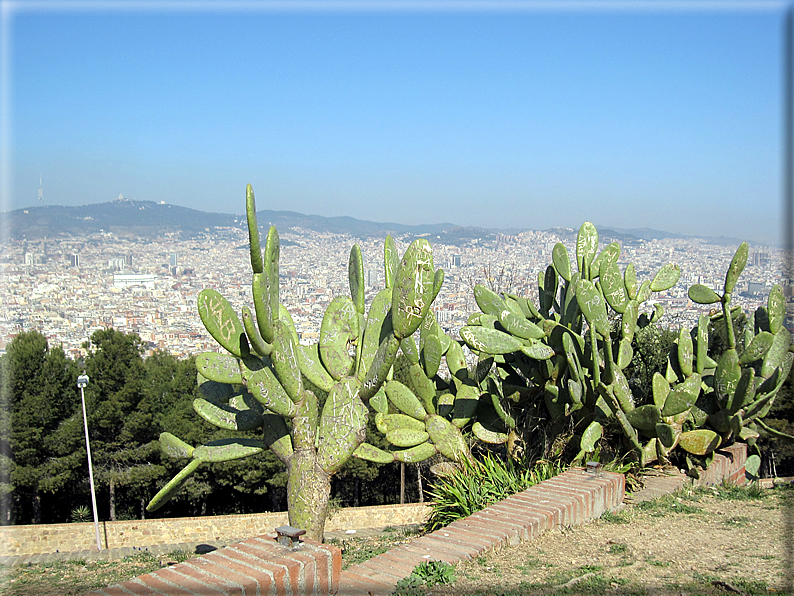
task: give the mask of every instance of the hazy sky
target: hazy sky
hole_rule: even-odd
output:
[[[414,224],[440,222],[503,228],[578,227],[584,220],[620,227],[650,227],[688,234],[725,235],[765,242],[781,241],[782,158],[782,27],[786,2],[655,3],[656,10],[632,3],[514,3],[495,10],[489,4],[437,3],[432,11],[409,3],[288,3],[186,4],[90,3],[28,2],[3,2],[3,211],[37,204],[40,177],[45,204],[76,205],[126,198],[167,202],[213,212],[243,213],[245,184],[253,183],[259,208]]]

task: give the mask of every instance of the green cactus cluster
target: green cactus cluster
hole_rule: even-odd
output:
[[[791,371],[794,355],[791,334],[785,326],[785,300],[782,287],[776,284],[771,288],[766,307],[760,307],[755,311],[752,325],[746,325],[741,336],[737,332],[736,320],[741,310],[731,306],[732,295],[739,277],[746,266],[748,254],[748,243],[742,243],[737,249],[727,270],[722,295],[701,284],[691,286],[688,292],[689,298],[699,304],[720,304],[720,310],[709,317],[702,315],[697,326],[691,333],[696,345],[695,366],[704,380],[697,401],[691,408],[686,422],[692,426],[708,426],[699,432],[706,447],[701,455],[708,455],[717,446],[732,440],[741,440],[755,448],[760,430],[788,441],[794,441],[793,437],[770,428],[762,419],[769,413],[782,386]],[[707,355],[707,330],[710,324],[715,327],[723,326],[726,348],[716,362]],[[666,377],[674,377],[678,372],[671,357]],[[757,453],[748,463],[748,467],[754,467],[758,462]],[[698,472],[690,465],[693,475]]]
[[[730,297],[747,260],[747,244],[740,246],[728,270],[722,296],[700,284],[689,289],[690,299],[702,304],[721,303],[721,312],[702,317],[692,331],[681,330],[668,358],[666,372],[653,377],[653,403],[636,404],[624,371],[633,359],[633,338],[639,329],[662,318],[663,310],[657,303],[648,315],[650,297],[677,284],[681,271],[675,264],[664,265],[651,280],[638,281],[634,265],[619,269],[620,244],[610,243],[599,252],[598,232],[589,221],[582,225],[577,237],[575,261],[561,242],[554,247],[551,264],[538,277],[539,304],[510,292],[500,295],[480,285],[473,291],[481,312],[471,314],[458,342],[442,331],[430,309],[444,282],[444,271],[434,269],[432,249],[426,239],[415,240],[400,258],[394,240],[387,236],[384,247],[385,286],[366,307],[362,250],[355,244],[348,260],[349,296],[335,296],[323,315],[317,344],[301,345],[289,312],[279,300],[279,237],[273,226],[261,247],[253,189],[247,186],[246,197],[252,276],[253,311],[245,306],[239,316],[222,294],[207,288],[198,295],[198,316],[224,352],[206,352],[196,357],[200,396],[193,403],[196,414],[221,429],[246,433],[246,437],[218,440],[195,447],[166,432],[160,438],[162,450],[171,457],[188,460],[184,468],[152,499],[147,508],[153,512],[169,500],[200,465],[249,457],[268,449],[287,466],[287,495],[290,524],[306,530],[309,538],[322,539],[332,476],[352,457],[379,463],[422,461],[438,454],[457,463],[471,458],[468,432],[485,443],[505,446],[515,458],[527,437],[528,419],[547,421],[553,435],[573,426],[579,441],[577,460],[592,452],[608,431],[619,432],[641,465],[666,458],[678,446],[686,453],[692,469],[724,442],[739,439],[754,445],[760,430],[779,435],[762,422],[792,366],[790,333],[784,328],[785,306],[781,287],[774,286],[766,307],[755,312],[754,325],[737,334]],[[716,361],[709,356],[710,328],[723,325],[728,347]],[[370,415],[390,446],[384,450],[365,441]],[[465,346],[478,358],[476,366],[467,366]]]
[[[331,478],[351,456],[377,462],[417,462],[439,453],[456,462],[470,454],[460,429],[469,410],[466,406],[466,377],[459,372],[461,388],[452,392],[437,373],[443,356],[452,370],[465,369],[461,347],[440,330],[430,308],[443,283],[443,270],[434,270],[431,246],[424,238],[414,241],[400,259],[391,236],[386,239],[384,253],[386,287],[375,296],[367,312],[365,302],[363,257],[357,244],[351,249],[348,267],[350,295],[333,298],[322,319],[318,342],[310,346],[301,345],[289,313],[279,300],[279,237],[272,226],[261,249],[253,190],[249,184],[246,201],[252,274],[253,311],[244,306],[240,318],[226,299],[213,289],[205,289],[198,295],[198,311],[204,326],[225,352],[207,352],[196,356],[200,396],[193,403],[196,414],[223,430],[255,432],[262,438],[223,439],[194,448],[168,432],[161,434],[161,446],[166,455],[190,461],[147,505],[150,512],[164,505],[201,464],[244,458],[269,449],[287,466],[290,524],[307,530],[308,536],[321,539],[326,516]],[[370,409],[392,447],[385,451],[365,442]],[[401,372],[395,376],[393,369],[397,361]],[[418,332],[419,346],[413,337]]]
[[[666,374],[653,377],[653,403],[637,405],[624,371],[633,359],[632,342],[637,330],[662,318],[663,308],[657,303],[649,315],[644,307],[654,292],[666,291],[678,282],[681,268],[673,264],[664,265],[651,280],[638,281],[633,264],[627,265],[622,273],[618,265],[619,243],[611,243],[598,252],[598,232],[588,221],[579,230],[576,245],[576,271],[563,243],[554,246],[551,265],[538,276],[539,304],[513,294],[498,295],[481,285],[474,289],[480,312],[472,314],[460,335],[479,356],[492,355],[495,365],[488,379],[489,394],[497,415],[480,438],[496,437],[503,442],[516,435],[515,420],[532,409],[551,422],[552,435],[573,425],[579,439],[578,461],[593,450],[608,429],[619,430],[640,465],[667,460],[671,451],[678,446],[685,452],[691,469],[725,442],[739,438],[753,445],[759,427],[768,430],[763,421],[791,367],[790,334],[783,326],[784,308],[782,289],[776,285],[770,294],[768,306],[755,314],[755,330],[747,328],[741,352],[736,347],[729,298],[747,259],[747,244],[741,245],[729,268],[722,297],[704,286],[694,285],[688,293],[693,300],[700,303],[722,302],[723,312],[710,317],[703,315],[692,331],[682,329],[669,355]],[[716,363],[709,355],[709,325],[725,320],[729,347]]]

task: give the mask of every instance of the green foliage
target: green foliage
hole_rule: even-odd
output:
[[[688,504],[684,498],[678,492],[670,495],[666,495],[647,501],[642,502],[637,504],[638,510],[648,512],[653,516],[658,517],[673,513],[676,514],[694,514],[702,512],[702,509],[696,506]]]
[[[40,332],[21,333],[8,345],[6,354],[2,359],[3,397],[2,419],[3,435],[8,441],[7,458],[1,470],[4,498],[11,499],[18,519],[35,523],[52,520],[47,517],[48,503],[56,503],[60,498],[70,500],[68,487],[76,478],[78,453],[63,450],[61,438],[61,423],[79,407],[76,385],[77,367],[65,355],[60,347],[50,348],[46,339]]]
[[[166,474],[166,469],[159,464],[158,446],[155,440],[158,420],[164,405],[154,391],[147,391],[146,367],[144,363],[142,342],[136,334],[126,334],[110,328],[94,332],[86,346],[88,353],[85,362],[85,370],[90,379],[85,394],[95,480],[100,488],[106,487],[108,496],[107,516],[111,520],[117,519],[117,493],[129,504],[137,503],[146,498],[152,486]],[[77,432],[66,439],[76,448],[84,447],[84,438]]]
[[[279,302],[279,242],[277,230],[271,226],[261,253],[253,190],[249,184],[245,193],[251,255],[253,310],[243,309],[241,321],[225,298],[212,289],[203,289],[198,298],[199,315],[207,330],[229,354],[203,353],[196,358],[201,393],[193,402],[194,409],[205,420],[236,435],[193,448],[192,443],[178,443],[172,434],[164,434],[161,442],[169,455],[193,459],[149,501],[148,509],[155,512],[176,494],[200,465],[210,462],[224,462],[257,455],[268,448],[286,468],[289,517],[291,525],[305,529],[309,537],[321,539],[327,513],[332,477],[343,470],[352,457],[379,463],[421,461],[439,453],[456,460],[468,457],[468,448],[458,426],[436,413],[437,391],[447,384],[436,377],[441,358],[453,342],[440,331],[429,308],[442,287],[443,271],[434,269],[432,251],[426,239],[414,240],[400,259],[390,238],[383,249],[387,283],[366,312],[362,256],[359,246],[352,247],[348,265],[350,296],[336,296],[325,312],[316,346],[301,346],[289,313]],[[388,449],[365,442],[371,407],[376,413],[376,424],[394,408],[412,416],[422,429],[405,429],[397,422],[387,435]],[[355,476],[355,482],[375,477],[368,465],[349,466],[344,473]],[[390,379],[400,348],[404,375]],[[255,440],[238,434],[254,432]],[[419,330],[418,350],[413,336]]]
[[[593,224],[584,223],[577,238],[576,272],[563,244],[556,245],[552,255],[553,264],[538,276],[538,305],[513,294],[498,295],[480,285],[474,290],[481,313],[473,313],[460,335],[481,360],[490,356],[494,365],[485,387],[493,404],[492,428],[482,429],[480,420],[472,429],[478,438],[516,445],[516,421],[525,420],[522,434],[526,444],[546,455],[561,440],[579,439],[579,452],[571,459],[577,464],[597,449],[600,442],[618,432],[641,468],[657,461],[668,464],[672,454],[696,476],[698,464],[707,462],[719,445],[741,439],[753,447],[761,434],[794,443],[794,436],[766,424],[763,419],[769,414],[794,362],[790,333],[784,328],[785,302],[781,286],[772,287],[766,306],[757,310],[752,328],[741,309],[731,305],[733,289],[747,261],[748,244],[740,244],[727,271],[722,295],[700,284],[690,287],[689,298],[701,304],[720,303],[721,312],[702,317],[692,330],[664,331],[655,325],[664,312],[657,303],[651,315],[641,312],[653,293],[665,291],[677,283],[681,271],[675,264],[664,265],[652,279],[639,283],[631,263],[622,273],[618,265],[619,245],[613,242],[597,254],[599,236]]]
[[[531,467],[510,459],[505,460],[487,451],[482,458],[477,460],[465,460],[449,473],[437,478],[430,493],[432,499],[431,510],[426,526],[430,532],[445,526],[454,521],[468,516],[492,504],[562,472],[564,468],[560,464],[548,461],[537,461]]]
[[[92,513],[88,506],[84,505],[73,508],[70,516],[70,521],[77,523],[81,523],[91,521],[92,517]]]
[[[652,323],[637,329],[631,344],[633,353],[631,361],[624,371],[636,403],[640,405],[653,403],[653,391],[652,384],[653,378],[656,373],[664,375],[668,362],[668,355],[675,342],[677,335],[675,331],[663,328],[658,324]]]
[[[442,561],[430,560],[416,566],[409,577],[399,580],[393,593],[398,596],[412,596],[426,593],[422,588],[438,585],[450,584],[455,581],[455,567]]]

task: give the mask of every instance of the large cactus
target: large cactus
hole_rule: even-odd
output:
[[[603,423],[610,422],[621,428],[640,459],[650,448],[641,444],[635,426],[627,418],[635,410],[634,401],[623,370],[632,359],[632,340],[638,327],[658,318],[663,313],[658,305],[650,317],[641,313],[642,305],[656,292],[668,289],[677,282],[681,272],[676,265],[666,265],[651,279],[638,284],[634,267],[630,264],[622,274],[617,263],[621,247],[616,243],[609,244],[598,254],[598,232],[590,222],[584,222],[579,231],[576,244],[576,271],[564,245],[558,242],[552,253],[552,263],[539,276],[539,306],[524,297],[509,294],[499,296],[482,286],[475,287],[475,297],[482,313],[470,316],[469,325],[461,329],[461,336],[474,351],[495,356],[496,372],[491,376],[490,393],[496,416],[491,418],[491,428],[474,428],[479,438],[510,442],[511,437],[516,438],[515,421],[529,407],[538,411],[544,407],[551,422],[552,434],[561,433],[570,419],[581,434],[582,452],[591,451],[603,432]],[[617,320],[617,325],[610,321],[610,312]],[[543,405],[538,407],[538,397]]]
[[[617,264],[621,246],[612,242],[597,255],[598,237],[595,227],[587,221],[579,231],[576,248],[576,273],[564,245],[558,242],[552,253],[553,263],[539,277],[539,307],[523,297],[507,294],[500,296],[479,285],[474,294],[482,313],[473,314],[460,334],[470,347],[481,354],[493,354],[496,364],[488,385],[496,414],[485,434],[476,425],[474,431],[480,438],[505,442],[515,434],[515,421],[527,410],[539,411],[539,399],[554,432],[561,432],[570,419],[580,437],[579,458],[592,451],[608,425],[620,431],[641,465],[665,459],[676,445],[692,456],[709,456],[720,444],[739,438],[753,444],[758,428],[771,431],[762,421],[791,367],[790,334],[783,326],[784,304],[781,287],[775,286],[770,294],[768,307],[756,313],[755,333],[748,328],[740,350],[732,325],[730,296],[747,259],[747,244],[741,245],[729,268],[722,297],[704,286],[692,286],[689,297],[700,303],[721,302],[723,311],[713,317],[712,325],[725,320],[728,348],[717,363],[709,355],[709,317],[702,316],[693,331],[681,330],[668,359],[666,375],[656,374],[653,379],[653,403],[637,405],[624,372],[633,357],[632,341],[637,329],[659,319],[664,311],[656,304],[651,315],[640,312],[652,293],[669,289],[678,281],[681,272],[675,264],[664,265],[652,279],[638,283],[634,267],[630,263],[622,273]]]
[[[331,478],[352,455],[377,462],[418,461],[438,452],[456,461],[469,454],[459,428],[440,415],[434,379],[442,354],[454,353],[459,346],[440,332],[429,310],[443,283],[443,272],[434,270],[431,246],[425,239],[417,239],[399,260],[393,240],[387,237],[384,254],[387,287],[379,292],[366,313],[362,254],[357,245],[351,250],[348,269],[351,295],[335,297],[323,316],[317,345],[300,345],[291,317],[279,300],[279,239],[275,227],[270,227],[263,251],[260,247],[253,190],[249,184],[246,195],[254,310],[243,308],[241,321],[229,303],[217,292],[207,288],[198,295],[198,312],[207,330],[228,353],[202,353],[196,359],[202,397],[195,399],[194,408],[201,417],[222,429],[261,432],[260,439],[239,438],[216,441],[194,448],[167,432],[160,435],[161,447],[169,455],[190,461],[150,502],[147,510],[154,511],[168,501],[200,464],[248,457],[269,448],[285,465],[288,472],[287,492],[290,524],[306,530],[309,537],[321,540],[326,517]],[[377,412],[378,424],[396,449],[386,451],[364,443],[370,407]],[[421,356],[413,362],[403,383],[390,377],[400,346],[411,358],[417,347],[412,335],[420,329]]]
[[[790,373],[794,357],[790,331],[785,327],[785,300],[782,287],[776,284],[771,288],[766,307],[760,307],[755,311],[753,324],[745,327],[743,335],[737,333],[735,320],[741,309],[731,307],[732,295],[739,277],[746,265],[749,247],[743,242],[738,248],[729,266],[721,295],[704,285],[696,284],[689,288],[688,294],[691,300],[700,304],[720,304],[720,311],[711,316],[712,327],[724,326],[725,348],[716,363],[707,354],[708,345],[704,330],[709,322],[706,316],[702,316],[697,329],[697,350],[696,361],[698,369],[708,367],[702,372],[704,381],[700,397],[690,411],[688,421],[692,426],[706,425],[710,428],[711,440],[719,445],[733,439],[744,440],[753,448],[761,430],[790,442],[794,442],[794,437],[777,431],[766,425],[763,419],[770,411],[780,389]],[[676,370],[667,370],[670,376],[676,374]],[[701,358],[705,361],[705,365],[700,364]]]

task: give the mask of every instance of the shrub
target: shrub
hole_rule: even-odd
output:
[[[70,515],[71,522],[78,523],[87,522],[92,520],[92,513],[90,509],[84,505],[73,508]]]
[[[466,460],[458,467],[448,474],[438,478],[429,494],[433,501],[431,513],[427,523],[427,529],[431,531],[445,526],[458,519],[464,518],[492,504],[562,472],[565,467],[560,463],[543,460],[539,460],[531,466],[526,466],[509,459],[505,461],[488,452],[481,460]]]

